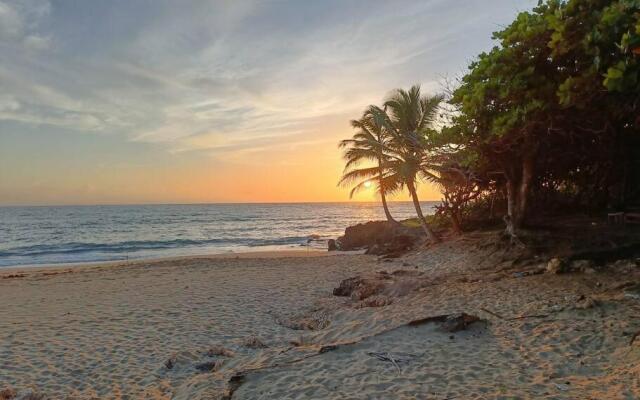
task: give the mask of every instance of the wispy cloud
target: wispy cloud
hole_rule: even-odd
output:
[[[228,152],[254,152],[277,147],[283,143],[306,143],[325,140],[321,126],[335,126],[336,118],[354,117],[368,103],[379,101],[388,89],[419,82],[435,88],[438,76],[459,67],[465,56],[455,55],[486,42],[471,35],[476,27],[508,20],[515,8],[535,1],[401,1],[301,2],[297,1],[141,2],[48,2],[44,0],[0,1],[0,56],[8,61],[0,67],[0,130],[4,120],[35,126],[53,126],[86,133],[119,134],[135,142],[162,143],[170,152],[207,151],[218,157]]]

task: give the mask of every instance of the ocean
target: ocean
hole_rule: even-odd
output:
[[[307,248],[326,249],[327,240],[341,235],[347,226],[372,220],[384,219],[384,213],[379,202],[365,203],[326,203],[147,205],[29,207],[0,207],[0,267],[27,265],[92,262],[176,256]],[[412,202],[394,202],[389,205],[396,220],[415,217]],[[436,202],[423,202],[424,214],[431,213]]]

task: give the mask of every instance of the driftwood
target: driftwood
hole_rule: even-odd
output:
[[[485,308],[480,308],[480,310],[492,315],[500,319],[505,320],[507,319],[503,317],[503,316],[497,313],[491,311]]]
[[[470,325],[481,320],[480,318],[474,315],[467,314],[463,312],[463,313],[446,314],[429,317],[411,321],[406,325],[411,326],[418,326],[430,322],[440,322],[442,325],[442,329],[448,332],[457,332],[465,329]]]
[[[222,400],[230,400],[234,393],[245,380],[248,374],[274,368],[278,368],[293,365],[307,359],[320,356],[328,352],[336,350],[342,347],[353,345],[359,343],[360,341],[335,343],[319,346],[315,353],[309,354],[293,360],[245,369],[237,372],[229,378]],[[447,331],[454,332],[465,329],[471,324],[482,320],[478,317],[464,313],[455,313],[453,314],[445,314],[413,320],[405,324],[383,331],[371,336],[372,337],[378,336],[406,326],[415,327],[431,322],[439,322],[443,324],[443,328]],[[372,352],[368,354],[381,360],[392,362],[401,374],[401,372],[398,362],[404,362],[408,359],[395,357],[389,353],[376,353]],[[293,349],[295,347],[289,347],[284,350],[277,354],[283,354]],[[414,355],[406,354],[406,356],[415,357]]]
[[[526,315],[515,317],[509,318],[506,320],[510,321],[523,319],[534,318],[545,318],[549,316],[549,314],[540,314],[538,315]]]

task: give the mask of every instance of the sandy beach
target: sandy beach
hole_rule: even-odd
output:
[[[0,383],[20,396],[34,391],[50,398],[171,399],[227,398],[242,399],[373,399],[392,398],[465,399],[524,398],[571,399],[640,399],[640,343],[632,341],[634,333],[640,330],[640,303],[628,290],[639,281],[637,268],[621,264],[606,271],[558,275],[538,272],[535,265],[524,271],[508,270],[462,239],[390,261],[367,255],[288,254],[256,254],[239,257],[194,257],[97,266],[3,272],[0,278],[0,344]],[[385,286],[377,295],[364,300],[331,295],[342,279],[356,276],[382,277]],[[481,319],[457,332],[444,331],[438,322],[408,323],[422,319],[464,312]]]
[[[316,298],[326,295],[339,280],[371,268],[368,256],[319,256],[319,252],[279,252],[224,256],[183,258],[79,267],[13,269],[0,274],[0,303],[3,309],[0,324],[0,382],[19,390],[37,390],[55,398],[71,395],[81,398],[168,398],[186,388],[195,377],[191,363],[207,359],[202,353],[215,344],[233,347],[246,337],[256,336],[272,347],[296,337],[295,332],[278,324],[275,319],[308,309]],[[167,370],[163,364],[174,354],[187,364]]]

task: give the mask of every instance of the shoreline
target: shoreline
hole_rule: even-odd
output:
[[[160,264],[175,261],[190,261],[228,259],[266,259],[327,257],[357,255],[363,254],[364,250],[348,251],[338,251],[295,249],[283,249],[279,250],[252,251],[233,253],[218,253],[191,255],[170,256],[121,260],[115,260],[69,263],[35,264],[0,267],[0,279],[2,279],[7,275],[19,273],[55,271],[61,269],[71,272],[89,269],[134,266],[142,264]]]

